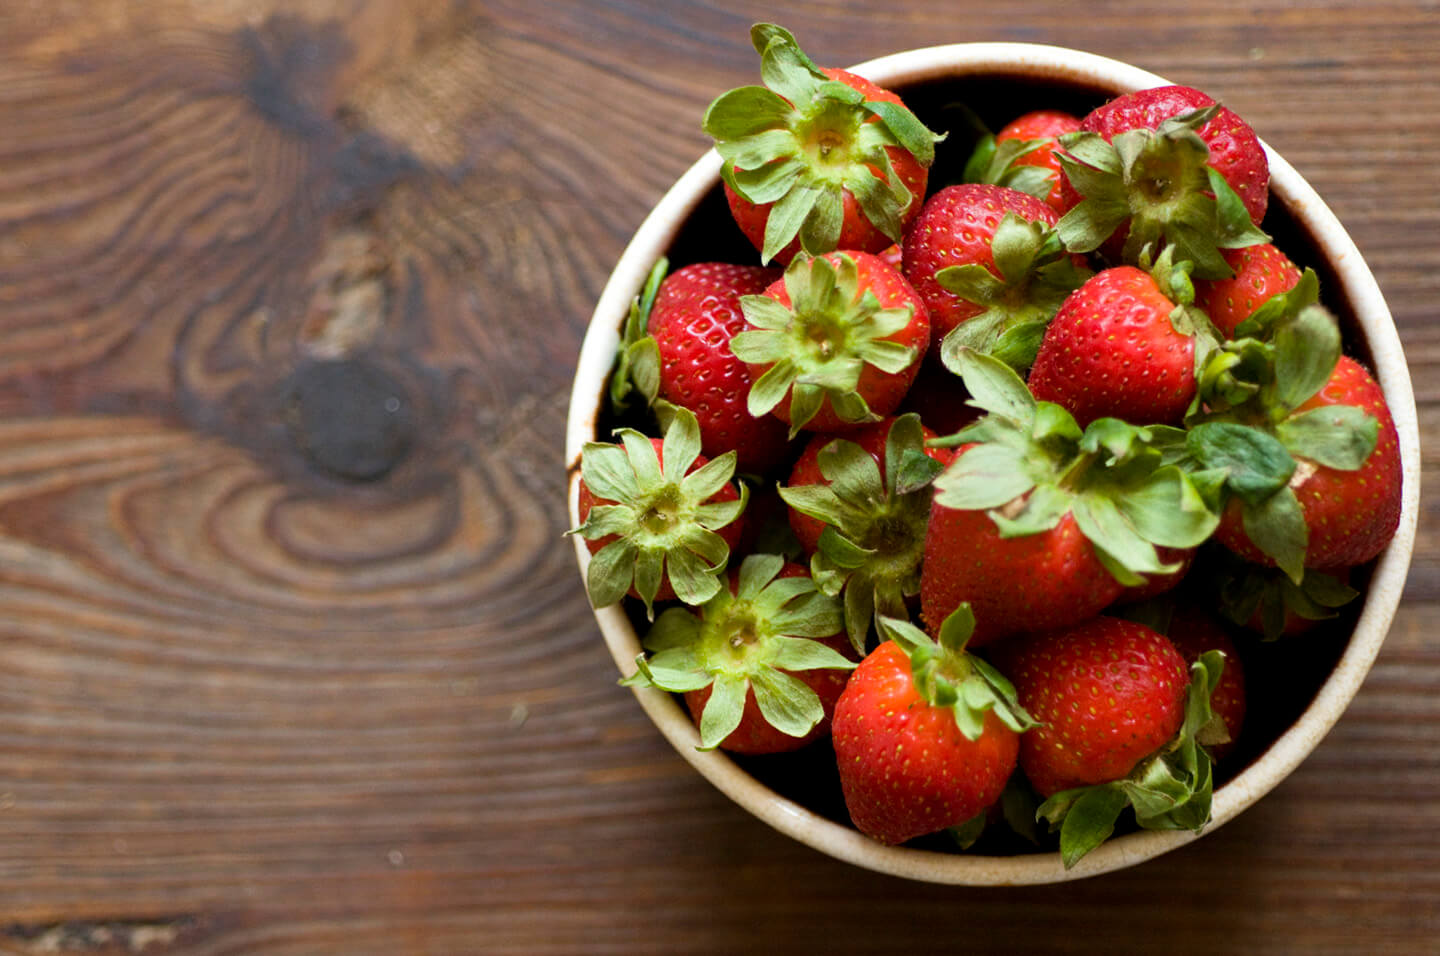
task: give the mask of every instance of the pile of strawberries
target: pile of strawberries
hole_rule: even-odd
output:
[[[1141,827],[1199,829],[1209,821],[1213,766],[1241,734],[1248,692],[1235,642],[1295,635],[1353,600],[1350,571],[1381,553],[1399,523],[1401,474],[1397,435],[1376,380],[1343,347],[1313,270],[1300,268],[1261,231],[1268,197],[1267,156],[1247,123],[1200,92],[1177,85],[1120,96],[1081,118],[1052,110],[1026,114],[980,143],[952,184],[930,191],[938,137],[892,93],[843,70],[817,68],[783,28],[762,23],[751,30],[765,84],[728,91],[703,118],[723,160],[724,191],[737,226],[759,251],[758,262],[657,265],[628,318],[610,392],[611,412],[637,425],[583,450],[579,528],[592,554],[586,583],[596,607],[631,600],[649,625],[631,683],[683,694],[703,746],[752,755],[833,746],[845,807],[858,830],[889,845],[948,830],[962,847],[1002,820],[1026,833],[1047,822],[1068,867],[1105,840],[1123,816]]]

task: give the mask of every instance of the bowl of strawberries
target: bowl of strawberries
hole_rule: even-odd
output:
[[[1314,191],[1241,117],[1202,92],[1087,52],[1029,44],[973,43],[906,51],[845,70],[819,66],[781,26],[754,26],[760,82],[719,94],[700,120],[716,145],[678,180],[633,236],[596,306],[577,368],[567,433],[572,540],[598,623],[626,686],[681,755],[728,796],[774,828],[847,862],[920,880],[968,885],[1054,882],[1102,873],[1154,857],[1219,827],[1284,780],[1341,716],[1376,656],[1400,600],[1417,526],[1419,446],[1414,401],[1402,349],[1379,288],[1349,236]]]

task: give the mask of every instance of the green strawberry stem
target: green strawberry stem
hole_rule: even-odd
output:
[[[774,203],[766,227],[761,259],[767,263],[798,237],[805,252],[815,255],[835,250],[842,230],[844,193],[852,194],[864,216],[893,241],[901,240],[901,221],[913,197],[893,167],[887,147],[899,147],[909,151],[923,167],[934,161],[934,144],[943,138],[931,132],[905,107],[886,101],[867,101],[859,90],[829,77],[801,50],[792,34],[775,24],[760,23],[751,28],[752,43],[761,57],[762,86],[747,86],[724,93],[709,105],[702,124],[723,159],[721,177],[739,196],[756,205]]]
[[[1036,534],[1053,529],[1069,512],[1110,573],[1125,586],[1139,585],[1147,575],[1173,572],[1179,565],[1161,560],[1156,547],[1193,548],[1207,539],[1218,525],[1217,474],[1197,469],[1186,471],[1171,461],[1185,433],[1162,426],[1140,428],[1112,418],[1095,420],[1082,432],[1068,411],[1052,403],[1037,401],[1014,370],[996,358],[962,348],[955,356],[973,404],[989,413],[983,419],[936,444],[974,444],[935,481],[936,503],[954,509],[986,510],[1004,538]]]
[[[582,448],[581,475],[591,494],[613,503],[594,506],[583,523],[569,532],[591,541],[616,536],[592,557],[587,573],[588,590],[596,608],[616,603],[634,586],[650,617],[662,580],[667,580],[681,601],[701,605],[721,590],[720,576],[729,560],[729,545],[717,532],[737,519],[748,503],[748,488],[741,482],[738,500],[715,502],[709,500],[732,480],[737,454],[729,451],[690,472],[701,451],[697,418],[687,409],[677,408],[658,457],[650,439],[634,429],[619,429],[620,445],[589,442]]]
[[[1146,829],[1183,829],[1198,832],[1209,823],[1213,783],[1211,760],[1203,744],[1220,742],[1210,701],[1224,668],[1224,653],[1210,650],[1192,665],[1184,722],[1176,737],[1153,755],[1140,762],[1127,778],[1055,793],[1038,808],[1036,820],[1047,820],[1053,832],[1059,829],[1061,857],[1067,870],[1111,836],[1122,810],[1132,808],[1138,825]]]
[[[675,607],[663,612],[643,641],[651,657],[638,656],[636,673],[619,681],[624,686],[650,686],[679,694],[711,687],[700,721],[700,750],[713,750],[740,725],[747,696],[753,692],[761,715],[771,726],[792,737],[804,737],[825,717],[818,693],[788,672],[825,668],[851,670],[857,665],[816,639],[835,635],[842,625],[838,601],[820,592],[810,577],[778,577],[786,561],[780,555],[750,554],[740,566],[736,591],[724,587],[698,609]]]
[[[789,507],[827,524],[811,562],[812,575],[825,593],[844,596],[846,630],[853,647],[863,655],[872,619],[878,616],[908,618],[906,600],[919,593],[921,561],[931,498],[929,486],[943,467],[924,453],[924,439],[918,415],[901,415],[891,424],[886,443],[884,476],[874,459],[859,444],[839,438],[820,451],[819,468],[827,483],[777,489]]]

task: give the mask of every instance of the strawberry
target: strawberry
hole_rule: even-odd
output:
[[[1173,436],[1133,427],[1114,419],[1099,419],[1083,431],[1062,407],[1035,399],[1014,371],[991,356],[963,349],[958,356],[974,403],[990,414],[943,442],[966,446],[936,482],[922,568],[921,599],[923,619],[934,628],[962,602],[970,602],[978,622],[972,644],[979,645],[1013,633],[1063,626],[1093,616],[1117,598],[1124,587],[1141,585],[1146,576],[1178,571],[1179,564],[1161,562],[1157,548],[1193,549],[1209,537],[1218,521],[1201,489],[1177,466],[1165,464],[1160,442]]]
[[[1056,154],[1059,136],[1080,130],[1080,118],[1064,111],[1045,109],[1027,113],[1014,119],[997,133],[982,138],[966,167],[964,179],[968,182],[988,183],[1017,189],[1041,199],[1059,215],[1067,211],[1060,184],[1063,175],[1060,160]]]
[[[1195,738],[1213,720],[1209,702],[1224,664],[1220,654],[1210,653],[1190,671],[1169,639],[1142,624],[1104,615],[1067,628],[1024,636],[1002,648],[999,664],[1013,679],[1018,700],[1039,724],[1022,738],[1018,763],[1035,790],[1046,799],[1038,814],[1060,829],[1061,856],[1068,868],[1109,836],[1122,809],[1133,805],[1141,827],[1201,829],[1208,821],[1211,784],[1210,759]]]
[[[913,414],[863,427],[843,437],[815,435],[792,468],[789,484],[778,491],[790,507],[790,523],[801,544],[812,556],[811,571],[823,592],[845,595],[846,630],[856,651],[863,653],[872,617],[908,618],[907,601],[919,593],[920,565],[930,508],[930,483],[952,456],[948,449],[927,448],[924,442],[935,437]]]
[[[1087,274],[1063,248],[1053,229],[1057,216],[1044,202],[1015,189],[983,184],[962,184],[943,188],[930,198],[907,231],[903,248],[903,271],[928,308],[935,336],[944,338],[946,352],[962,345],[994,353],[1016,367],[1028,367],[1043,330],[1069,292],[1079,286]]]
[[[1168,248],[1150,272],[1131,266],[1116,266],[1099,272],[1068,297],[1044,334],[1029,377],[1029,386],[1038,399],[1062,404],[1082,426],[1101,417],[1114,417],[1138,424],[1179,424],[1196,394],[1196,371],[1213,349],[1216,337],[1205,316],[1187,305],[1192,297],[1185,264],[1172,268]]]
[[[1213,760],[1218,762],[1233,751],[1242,731],[1247,707],[1245,673],[1238,649],[1226,630],[1208,613],[1197,608],[1186,608],[1173,614],[1166,635],[1188,665],[1193,665],[1206,651],[1220,651],[1224,656],[1224,668],[1210,698],[1211,711],[1216,719],[1199,738]]]
[[[582,450],[578,508],[581,524],[569,533],[582,535],[592,556],[587,572],[587,586],[595,607],[611,605],[627,594],[643,601],[652,620],[654,601],[677,597],[689,604],[702,604],[721,590],[719,577],[744,528],[740,518],[748,499],[748,488],[731,484],[736,458],[731,451],[711,461],[700,455],[700,437],[696,417],[686,409],[678,409],[663,439],[651,439],[632,429],[620,429],[620,444],[587,443]]]
[[[721,172],[728,204],[740,229],[761,252],[762,261],[788,263],[801,248],[812,256],[844,248],[876,253],[901,239],[904,225],[918,211],[925,192],[936,139],[895,94],[844,70],[820,68],[801,51],[792,34],[777,26],[763,23],[752,26],[751,41],[761,57],[765,86],[742,87],[723,94],[709,106],[702,124],[723,160]]]
[[[646,326],[659,351],[658,397],[694,412],[700,427],[703,455],[712,458],[731,450],[738,452],[737,471],[762,474],[774,468],[787,454],[787,436],[784,424],[770,416],[752,417],[746,409],[746,397],[753,381],[749,368],[730,351],[730,341],[745,325],[739,297],[759,293],[780,277],[777,269],[709,262],[689,265],[669,275],[660,286]]]
[[[910,387],[929,344],[930,328],[926,306],[905,279],[873,254],[847,250],[817,257],[797,256],[780,279],[760,294],[741,297],[741,306],[749,328],[733,337],[730,348],[750,367],[755,379],[746,404],[753,417],[771,413],[789,423],[792,438],[802,429],[817,431],[839,430],[875,421],[894,412]]]
[[[1272,297],[1288,292],[1300,282],[1302,272],[1285,254],[1268,242],[1242,248],[1222,250],[1223,257],[1235,274],[1230,278],[1194,281],[1194,304],[1207,314],[1221,335],[1227,338],[1236,338],[1238,328],[1253,316]]]
[[[1168,86],[1123,95],[1094,110],[1082,120],[1080,132],[1062,135],[1060,158],[1064,172],[1061,189],[1067,211],[1056,226],[1069,250],[1086,253],[1103,247],[1112,259],[1135,265],[1147,245],[1157,254],[1161,245],[1174,245],[1177,259],[1195,262],[1195,276],[1220,279],[1232,274],[1219,250],[1256,244],[1269,239],[1258,228],[1268,202],[1268,161],[1255,133],[1239,117],[1192,87]]]
[[[1228,343],[1206,369],[1201,388],[1202,412],[1191,417],[1186,448],[1202,466],[1224,474],[1228,497],[1216,539],[1249,562],[1282,568],[1296,584],[1303,582],[1305,566],[1332,569],[1362,564],[1380,554],[1398,527],[1403,476],[1397,432],[1379,385],[1357,360],[1341,354],[1339,324],[1324,308],[1312,304],[1275,327],[1270,341],[1243,339]]]
[[[881,618],[881,633],[886,639],[859,664],[836,705],[832,733],[843,796],[852,822],[863,833],[880,842],[892,845],[972,820],[1000,797],[1017,761],[1018,735],[1033,724],[1013,702],[1013,689],[1000,673],[964,649],[972,618],[964,608],[945,623],[936,642],[908,622]]]
[[[651,686],[683,695],[700,732],[700,750],[719,748],[741,753],[773,753],[795,750],[825,734],[835,704],[855,663],[839,652],[841,620],[838,602],[820,593],[806,571],[776,555],[750,555],[729,576],[729,584],[697,610],[675,606],[662,613],[643,641],[650,656],[638,656],[636,673],[620,682],[628,686]]]

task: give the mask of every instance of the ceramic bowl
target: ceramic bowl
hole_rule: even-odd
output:
[[[1251,705],[1240,747],[1218,770],[1209,834],[1269,792],[1298,766],[1338,720],[1372,665],[1398,607],[1413,548],[1419,491],[1418,431],[1411,382],[1395,327],[1374,277],[1339,221],[1296,170],[1267,146],[1271,173],[1271,205],[1263,225],[1294,260],[1317,269],[1325,303],[1341,317],[1348,351],[1371,365],[1388,399],[1400,438],[1405,480],[1402,519],[1394,541],[1361,579],[1363,605],[1307,644],[1302,673],[1269,683],[1266,676],[1291,649],[1269,645],[1246,663],[1250,687],[1287,687]],[[950,853],[938,842],[883,847],[849,825],[833,779],[833,757],[827,748],[808,748],[821,756],[766,761],[697,750],[698,737],[688,713],[669,693],[636,688],[638,701],[664,736],[700,774],[756,817],[791,837],[851,864],[916,880],[965,885],[1037,884],[1086,877],[1129,866],[1182,846],[1198,836],[1190,832],[1140,831],[1116,836],[1066,871],[1056,852]],[[898,92],[931,128],[952,131],[944,149],[969,151],[961,121],[950,105],[963,101],[994,130],[1026,110],[1051,106],[1080,115],[1114,95],[1172,82],[1125,63],[1069,49],[1019,43],[967,43],[906,51],[859,64],[854,71]],[[672,269],[700,259],[756,262],[755,253],[730,222],[721,191],[718,156],[712,151],[700,158],[671,188],[640,226],[608,281],[589,325],[575,378],[566,433],[571,520],[576,524],[580,450],[603,423],[602,401],[624,316],[658,256],[669,256]],[[622,675],[631,673],[642,645],[626,610],[613,606],[595,611],[600,629]],[[582,579],[590,556],[578,536],[575,543]]]

